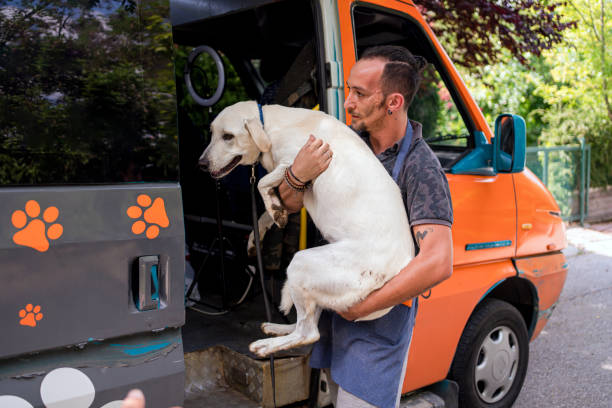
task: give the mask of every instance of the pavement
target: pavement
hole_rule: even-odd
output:
[[[567,257],[574,256],[583,252],[589,252],[605,256],[612,256],[612,222],[605,222],[607,223],[587,224],[583,227],[579,225],[570,225],[567,230],[567,234],[568,248],[563,251]]]
[[[567,227],[568,247],[563,250],[568,264],[568,276],[556,308],[548,323],[539,336],[530,345],[530,358],[527,376],[520,394],[513,408],[612,408],[612,395],[609,388],[612,383],[612,300],[612,222],[581,226],[574,224]]]

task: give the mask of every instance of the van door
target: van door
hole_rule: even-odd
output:
[[[0,79],[0,273],[3,282],[0,299],[0,406],[49,406],[116,407],[129,389],[137,387],[144,390],[151,408],[182,404],[184,367],[180,328],[184,322],[184,235],[181,194],[178,178],[178,145],[175,116],[174,77],[168,0],[129,2],[110,0],[95,2],[10,2],[0,8],[2,31],[7,33]]]
[[[447,173],[454,211],[453,236],[454,273],[451,278],[434,288],[429,297],[420,299],[419,310],[404,383],[404,393],[440,381],[446,377],[458,342],[466,322],[482,295],[500,280],[516,273],[510,261],[516,250],[516,208],[512,174],[494,174],[492,169],[480,169],[462,174],[451,174],[451,169],[463,160],[476,147],[476,137],[479,142],[491,135],[488,125],[446,54],[412,2],[376,0],[365,3],[349,0],[338,0],[338,6],[344,78],[347,78],[355,61],[366,48],[384,44],[401,45],[409,49],[413,54],[425,57],[430,64],[424,74],[424,80],[408,112],[409,117],[422,123],[423,135]]]

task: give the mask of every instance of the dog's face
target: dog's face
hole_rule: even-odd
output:
[[[228,174],[239,164],[246,165],[253,164],[258,158],[260,153],[270,151],[270,141],[264,130],[259,118],[258,106],[253,102],[240,102],[224,109],[211,124],[211,142],[205,150],[199,160],[199,165],[210,172],[211,176],[215,178],[220,178]]]

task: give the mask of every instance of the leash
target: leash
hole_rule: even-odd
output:
[[[251,168],[250,184],[251,200],[253,226],[253,230],[257,259],[257,266],[259,270],[260,280],[266,313],[267,321],[272,323],[272,317],[270,305],[265,286],[263,266],[261,250],[261,245],[258,224],[258,220],[256,204],[255,187],[256,183],[255,168],[256,164],[253,164]],[[276,408],[276,403],[274,359],[274,355],[270,355],[270,373],[272,386],[273,406]],[[264,125],[262,106],[258,104],[260,119],[262,126]]]

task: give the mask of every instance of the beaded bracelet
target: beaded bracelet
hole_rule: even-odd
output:
[[[292,170],[291,166],[289,166],[288,169],[290,174],[295,180],[304,185],[307,185],[311,182],[304,182],[297,177]]]
[[[289,168],[287,168],[284,173],[284,178],[288,186],[295,191],[299,192],[303,192],[307,190],[309,186],[309,184],[298,185],[294,183],[290,180],[289,173]]]

